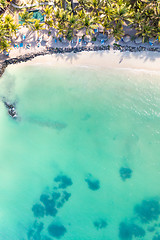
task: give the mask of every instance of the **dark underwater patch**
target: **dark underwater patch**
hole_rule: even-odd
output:
[[[55,224],[50,224],[48,228],[48,231],[50,235],[54,237],[59,239],[60,238],[65,234],[67,230],[66,229],[63,225]]]
[[[53,191],[52,194],[52,196],[55,201],[59,199],[61,195],[59,192]]]
[[[135,212],[140,219],[142,223],[148,223],[154,220],[158,220],[158,219],[160,212],[160,206],[158,201],[156,200],[143,200],[141,204],[137,204],[134,209]]]
[[[93,190],[94,191],[98,190],[99,188],[100,190],[100,181],[92,176],[92,174],[88,174],[88,175],[85,180],[87,182],[89,189]]]
[[[124,222],[121,222],[119,226],[119,238],[123,240],[132,240],[133,237],[140,237],[140,238],[145,236],[145,232],[144,229],[135,224],[128,224]]]
[[[32,210],[34,214],[35,217],[39,218],[44,217],[44,211],[45,213],[44,208],[41,204],[34,204],[32,208]]]
[[[58,130],[61,130],[67,127],[67,124],[62,122],[49,120],[50,119],[43,119],[29,118],[28,120],[33,123],[38,125],[42,127],[46,127],[51,128]]]
[[[121,167],[119,173],[120,171],[120,175],[123,181],[125,181],[127,179],[131,178],[132,172],[133,171],[129,168]]]
[[[60,199],[57,203],[57,208],[60,208],[64,206],[62,205],[64,205],[66,201],[68,201],[71,196],[71,193],[69,193],[65,191],[64,192],[63,190],[62,195]]]
[[[33,227],[36,231],[41,232],[43,230],[44,224],[41,222],[35,221],[33,225]]]
[[[155,231],[155,227],[153,226],[151,226],[147,228],[147,231],[152,232],[153,232]]]
[[[40,236],[42,229],[43,231],[44,224],[41,222],[35,221],[33,225],[33,229],[32,227],[28,232],[27,237],[28,235],[28,240],[40,240],[41,238],[41,234]]]
[[[160,240],[160,235],[156,235],[158,236],[154,236],[152,240]]]
[[[97,230],[101,229],[106,228],[108,224],[107,223],[105,220],[101,219],[94,221],[93,223]]]
[[[59,186],[57,187],[64,189],[65,189],[73,184],[73,183],[70,177],[69,177],[65,175],[60,175],[62,174],[59,175],[55,178],[54,179],[55,182],[59,183]]]
[[[51,238],[47,236],[43,236],[42,240],[53,240]]]
[[[57,209],[55,207],[56,203],[54,199],[52,198],[50,198],[50,196],[46,194],[42,194],[40,197],[40,201],[44,204],[45,208],[45,213],[48,217],[48,215],[52,216],[56,216],[57,212]]]

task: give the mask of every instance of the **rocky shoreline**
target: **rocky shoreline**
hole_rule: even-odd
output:
[[[21,55],[15,58],[10,58],[3,61],[0,65],[0,77],[2,76],[5,70],[8,65],[15,64],[23,62],[26,62],[38,56],[41,56],[49,54],[66,53],[72,53],[70,52],[76,53],[86,51],[102,51],[106,50],[109,51],[110,49],[110,45],[106,45],[96,46],[92,45],[94,46],[86,47],[88,46],[76,47],[67,47],[59,48],[47,47],[46,50],[40,51],[36,53],[28,53],[30,54]],[[114,43],[116,44],[113,44],[113,50],[114,50],[122,52],[128,51],[131,52],[138,52],[145,51],[160,52],[160,48],[158,47],[150,47],[148,48],[140,46],[131,46],[125,45],[125,46],[118,44]]]

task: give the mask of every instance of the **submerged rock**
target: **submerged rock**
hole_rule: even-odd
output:
[[[42,194],[40,197],[40,201],[44,204],[45,208],[45,213],[48,217],[48,215],[52,216],[56,216],[57,212],[57,209],[55,207],[56,203],[55,200],[48,195],[46,194]]]
[[[60,175],[62,174],[59,175],[55,178],[54,179],[55,182],[59,183],[59,186],[57,187],[64,189],[72,185],[73,184],[71,178],[65,175]]]
[[[119,173],[120,171],[120,175],[123,181],[125,181],[127,179],[131,178],[132,172],[133,171],[129,168],[121,167]]]
[[[59,199],[61,195],[59,192],[53,191],[52,196],[55,201]]]
[[[62,205],[64,205],[66,201],[68,201],[71,196],[71,193],[69,193],[65,191],[64,190],[60,199],[57,203],[57,208],[60,208],[64,206]]]
[[[128,224],[124,222],[121,222],[119,228],[119,238],[123,240],[132,240],[133,237],[137,237],[140,238],[145,236],[145,232],[144,229],[139,226],[135,224]]]
[[[65,234],[67,230],[66,229],[63,225],[57,224],[50,224],[48,228],[48,231],[50,235],[54,237],[59,239],[60,238]]]
[[[32,208],[32,210],[34,214],[34,216],[39,218],[44,217],[44,207],[40,204],[34,204]]]
[[[43,230],[44,224],[41,222],[39,222],[35,221],[33,225],[33,229],[32,227],[28,232],[27,237],[28,235],[28,240],[41,240],[41,231]]]
[[[43,236],[42,240],[53,240],[51,238],[47,236]]]
[[[141,204],[137,204],[134,209],[135,212],[140,219],[142,223],[148,223],[154,220],[158,220],[158,218],[160,214],[160,206],[159,201],[155,200],[143,200]]]
[[[88,175],[85,180],[87,182],[89,189],[93,190],[94,191],[98,190],[100,187],[100,181],[94,177],[93,178],[92,174],[88,174]]]
[[[33,225],[34,229],[38,232],[41,232],[43,230],[44,224],[41,222],[35,221]]]
[[[157,236],[154,236],[152,240],[160,240],[160,235],[155,235]]]
[[[155,227],[153,226],[149,226],[147,229],[147,231],[152,232],[156,231],[155,230]]]
[[[98,229],[97,230],[104,228],[106,228],[108,224],[107,223],[105,220],[101,219],[97,220],[93,222],[94,226]]]
[[[3,101],[8,110],[8,114],[13,118],[17,118],[17,113],[15,109],[15,103],[11,104],[5,101]]]
[[[29,229],[27,234],[28,240],[34,239],[33,238],[35,232],[34,229],[30,228],[32,229]]]

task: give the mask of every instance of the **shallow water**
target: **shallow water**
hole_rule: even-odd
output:
[[[160,88],[159,75],[152,72],[145,72],[124,70],[96,69],[81,67],[68,68],[62,67],[57,68],[40,65],[31,66],[23,65],[9,66],[0,81],[0,99],[4,98],[11,103],[15,103],[19,117],[16,122],[7,114],[7,110],[1,101],[0,106],[0,189],[1,193],[0,202],[0,239],[11,240],[48,240],[52,239],[71,240],[115,240],[132,239],[157,240],[160,228],[160,183]]]

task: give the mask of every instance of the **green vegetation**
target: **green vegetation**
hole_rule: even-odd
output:
[[[43,13],[45,17],[45,22],[41,24],[39,20],[33,20],[33,13],[29,12],[25,9],[19,13],[24,26],[35,31],[39,34],[40,30],[46,28],[50,32],[51,28],[55,28],[57,33],[57,38],[62,36],[70,40],[74,37],[77,31],[82,30],[84,31],[84,35],[89,35],[93,38],[92,34],[93,34],[95,28],[99,27],[103,28],[103,32],[115,38],[116,41],[120,40],[125,33],[124,28],[127,26],[132,29],[136,29],[136,36],[142,37],[144,42],[148,40],[151,37],[160,40],[160,0],[79,0],[77,5],[75,8],[72,0],[55,0],[55,4],[56,8],[44,4],[44,0],[38,2],[41,4]],[[2,51],[10,46],[10,42],[13,36],[16,35],[16,31],[18,30],[19,26],[10,14],[3,13],[0,18],[0,50]],[[6,7],[6,0],[0,0],[0,6],[4,8]]]

